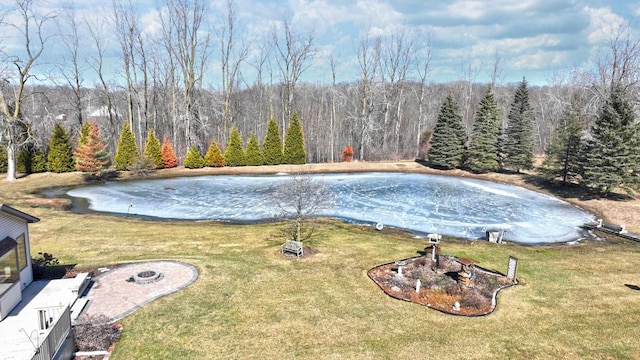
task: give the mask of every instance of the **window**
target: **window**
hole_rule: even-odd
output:
[[[27,260],[28,258],[26,242],[24,233],[16,239],[18,246],[17,244],[18,258],[18,266],[20,270],[23,270],[27,265]]]
[[[19,277],[17,257],[17,247],[13,247],[0,256],[0,296],[14,284],[14,283],[19,282]]]

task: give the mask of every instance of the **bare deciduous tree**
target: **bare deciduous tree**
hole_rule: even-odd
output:
[[[7,158],[8,162],[6,180],[11,181],[16,180],[16,150],[20,145],[20,139],[19,128],[23,120],[21,116],[21,108],[23,104],[25,87],[29,79],[33,77],[34,66],[42,54],[50,37],[46,34],[45,27],[49,21],[53,19],[53,14],[40,14],[34,10],[34,0],[16,0],[17,14],[21,20],[18,24],[2,22],[4,28],[11,28],[19,33],[22,38],[24,47],[22,52],[9,54],[3,52],[6,63],[15,67],[15,79],[7,73],[7,78],[2,79],[4,83],[0,88],[0,106],[2,131],[7,145]]]
[[[301,75],[312,65],[315,54],[315,50],[313,46],[313,37],[312,33],[304,34],[300,33],[291,19],[287,18],[282,22],[281,35],[278,28],[273,27],[272,36],[276,58],[281,78],[283,91],[281,97],[283,102],[282,127],[283,135],[286,128],[286,123],[291,117],[294,98],[295,87]]]
[[[291,234],[292,240],[301,241],[308,239],[313,234],[313,229],[306,226],[306,221],[311,217],[315,215],[321,210],[327,209],[333,206],[333,197],[331,193],[322,181],[307,173],[294,173],[286,180],[282,181],[271,195],[272,202],[281,216],[291,220]]]

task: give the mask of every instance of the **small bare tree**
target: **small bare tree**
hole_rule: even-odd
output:
[[[321,210],[333,207],[333,195],[322,181],[307,173],[295,173],[286,180],[281,182],[276,188],[271,197],[273,203],[283,217],[291,220],[291,225],[290,233],[292,240],[301,241],[309,239],[313,234],[313,227],[306,226],[306,220],[315,215]]]

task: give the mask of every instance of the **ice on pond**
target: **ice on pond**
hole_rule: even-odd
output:
[[[421,174],[399,173],[358,173],[354,174],[318,174],[312,176],[322,182],[333,193],[335,206],[317,214],[362,223],[374,224],[379,223],[424,234],[435,233],[472,239],[482,238],[489,229],[507,229],[505,240],[533,244],[571,241],[581,237],[580,225],[594,219],[593,215],[557,198],[514,186],[473,179]],[[247,222],[275,219],[279,213],[271,203],[270,193],[274,191],[280,182],[287,181],[287,176],[221,175],[119,182],[76,188],[67,192],[69,196],[88,199],[90,209],[95,211],[125,214],[127,213],[158,218]]]

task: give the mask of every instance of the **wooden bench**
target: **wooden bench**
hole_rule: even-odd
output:
[[[289,240],[287,240],[281,247],[281,253],[284,254],[287,252],[292,253],[299,257],[299,256],[303,256],[303,243],[299,241]]]

